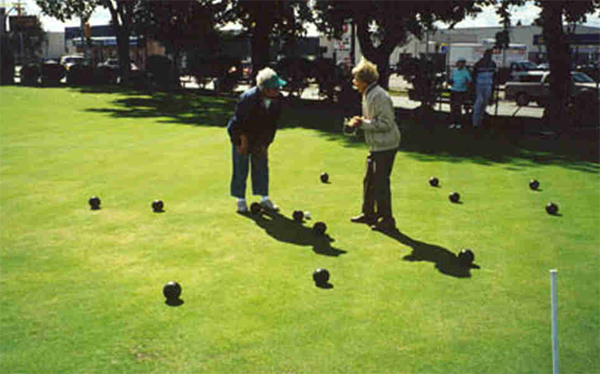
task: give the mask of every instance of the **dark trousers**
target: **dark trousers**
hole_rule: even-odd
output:
[[[362,213],[368,216],[374,216],[386,218],[392,218],[390,178],[397,150],[393,150],[377,152],[370,152],[367,158],[366,165],[366,170],[363,182],[363,200]]]
[[[451,101],[450,106],[451,104],[451,120],[453,124],[460,124],[463,118],[462,113],[462,109],[466,100],[468,97],[468,92],[451,91],[451,98],[450,96]]]

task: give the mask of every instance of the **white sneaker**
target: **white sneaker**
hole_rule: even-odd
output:
[[[457,129],[461,129],[462,127],[462,125],[458,124],[456,124],[455,127]]]
[[[242,200],[237,202],[237,212],[240,213],[246,213],[248,212],[248,208],[247,204],[245,200]]]
[[[279,211],[279,207],[274,204],[270,199],[268,199],[261,201],[261,205],[264,209],[273,211],[277,212]]]
[[[454,129],[457,125],[456,124],[452,124],[447,128],[452,129]]]

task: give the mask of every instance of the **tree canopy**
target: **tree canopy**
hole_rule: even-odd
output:
[[[534,22],[541,27],[547,52],[550,69],[552,76],[550,83],[551,102],[546,108],[544,116],[548,120],[548,125],[557,129],[574,124],[573,121],[582,121],[581,117],[574,117],[568,108],[570,104],[571,66],[571,50],[568,40],[568,33],[565,29],[565,24],[585,22],[588,15],[600,11],[600,0],[580,0],[576,1],[560,0],[530,0],[541,9],[540,17]],[[523,5],[528,0],[503,0],[500,8],[507,11],[498,14],[503,18],[504,22],[510,24],[511,13],[508,8],[515,5]]]
[[[405,44],[410,34],[421,38],[427,30],[433,30],[435,21],[439,21],[449,24],[451,28],[467,16],[479,13],[482,5],[490,2],[482,0],[431,2],[417,1],[360,1],[317,0],[315,6],[316,16],[316,24],[319,30],[330,36],[339,36],[345,23],[352,22],[356,25],[358,38],[361,50],[364,56],[378,65],[380,76],[380,84],[387,88],[389,75],[389,56],[397,46]]]

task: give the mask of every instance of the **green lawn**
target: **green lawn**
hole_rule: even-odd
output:
[[[399,231],[388,235],[348,222],[359,211],[366,146],[340,134],[342,113],[325,104],[301,104],[288,109],[270,152],[271,196],[282,209],[282,217],[247,217],[235,213],[235,202],[229,195],[230,145],[223,126],[235,103],[230,99],[195,95],[125,92],[112,87],[89,89],[0,87],[0,344],[0,373],[548,373],[552,371],[549,269],[558,269],[560,365],[563,373],[600,373],[600,167],[597,161],[597,144],[586,139],[535,139],[495,128],[485,135],[421,130],[419,121],[403,117],[404,141],[393,171],[393,206]],[[161,286],[172,279],[182,284],[184,304],[174,308],[165,304]],[[463,247],[474,250],[476,266],[468,270],[457,266],[455,256]],[[317,288],[312,281],[312,270],[321,267],[330,270],[332,288]],[[330,239],[312,236],[310,228],[315,221],[326,221]],[[310,210],[312,219],[299,226],[291,221],[292,210]],[[560,204],[559,216],[549,216],[543,209],[549,200]],[[86,200],[94,194],[102,198],[101,210],[91,211]],[[165,201],[165,213],[153,213],[149,204],[159,198]],[[461,192],[462,204],[451,204],[446,196],[453,191]],[[540,191],[531,191],[527,184],[532,177],[541,181]],[[431,188],[427,181],[433,174],[441,180],[440,188]],[[331,184],[321,184],[319,174],[328,171]]]

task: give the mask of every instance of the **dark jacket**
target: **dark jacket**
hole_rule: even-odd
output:
[[[282,99],[282,95],[276,100],[272,100],[268,110],[264,104],[264,98],[258,87],[252,87],[240,95],[234,114],[228,121],[227,129],[232,143],[235,145],[240,145],[240,135],[245,134],[248,139],[249,148],[255,148],[267,146],[273,142],[277,128],[277,124],[281,114]]]

